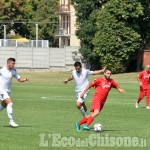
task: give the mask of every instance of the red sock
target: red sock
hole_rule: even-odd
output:
[[[88,126],[93,122],[94,118],[95,117],[89,116],[87,121],[86,124]]]
[[[87,122],[88,119],[89,118],[85,117],[79,121],[80,126],[81,125]]]
[[[144,98],[139,97],[137,101],[138,103]]]
[[[143,99],[145,95],[145,91],[144,90],[140,90],[139,96],[137,101],[138,103]]]
[[[146,106],[149,106],[149,102],[150,100],[149,96],[146,96]]]

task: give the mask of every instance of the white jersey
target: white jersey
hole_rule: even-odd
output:
[[[7,69],[7,67],[2,67],[4,68],[0,69],[0,91],[11,92],[11,86],[12,78],[15,77],[17,79],[21,78],[20,77],[17,73],[17,72],[14,68],[10,70]]]
[[[89,83],[88,79],[88,75],[93,74],[93,71],[88,70],[86,69],[82,69],[80,73],[78,73],[75,69],[72,73],[72,78],[74,79],[75,83],[75,92],[81,92],[87,87]]]

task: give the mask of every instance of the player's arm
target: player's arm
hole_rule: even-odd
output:
[[[124,90],[120,88],[118,84],[113,80],[112,81],[112,86],[111,84],[112,87],[117,89],[119,93],[123,94],[124,92]]]
[[[115,89],[117,89],[119,93],[123,94],[124,92],[124,90],[119,87],[118,85],[117,88]]]
[[[97,75],[98,74],[103,73],[106,68],[107,67],[102,68],[104,69],[98,70],[93,71],[93,75]]]
[[[80,96],[82,99],[84,95],[91,87],[90,83],[86,88],[81,94]]]
[[[25,82],[30,80],[27,78],[21,78],[20,75],[19,76],[17,72],[14,68],[15,72],[13,76],[15,78],[20,82]]]
[[[83,98],[84,94],[92,87],[94,87],[98,84],[99,80],[98,82],[96,78],[94,81],[87,86],[85,90],[81,93],[80,97]]]
[[[141,73],[137,76],[137,80],[139,83],[141,87],[142,84],[141,80],[142,78],[142,73]]]
[[[67,81],[72,81],[73,79],[73,77],[70,77],[64,80],[64,84],[67,84],[69,82]]]
[[[21,82],[25,82],[30,80],[27,78],[19,78],[18,81]]]

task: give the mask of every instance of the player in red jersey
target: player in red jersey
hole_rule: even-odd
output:
[[[145,95],[146,97],[146,109],[150,109],[149,107],[150,97],[150,65],[146,65],[146,67],[144,71],[140,72],[138,76],[137,75],[137,79],[140,85],[140,91],[138,99],[136,102],[136,103],[135,107],[138,108],[139,103],[144,97]]]
[[[95,79],[93,83],[89,84],[86,89],[82,92],[80,96],[83,97],[83,96],[86,92],[86,91],[92,87],[95,87],[95,92],[94,96],[92,100],[91,109],[91,113],[90,115],[85,117],[81,120],[75,124],[76,126],[77,131],[80,131],[80,125],[85,124],[83,128],[83,130],[90,130],[89,126],[93,121],[95,117],[99,114],[103,107],[107,98],[108,94],[111,89],[112,88],[116,88],[122,95],[124,92],[124,90],[120,88],[118,84],[112,79],[110,78],[111,74],[111,70],[107,68],[106,68],[104,72],[104,77],[102,77]]]

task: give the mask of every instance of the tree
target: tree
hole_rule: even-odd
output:
[[[139,70],[143,69],[143,58],[142,56],[144,51],[142,50],[146,49],[150,42],[150,1],[148,0],[140,0],[138,1],[142,4],[143,10],[143,16],[139,17],[139,21],[138,24],[140,28],[140,33],[142,40],[141,50],[140,48],[139,50],[137,60],[137,71],[141,71]]]
[[[39,2],[37,8],[37,12],[36,10],[34,16],[34,21],[38,23],[39,27],[39,35],[40,39],[49,40],[50,46],[58,46],[58,39],[54,34],[56,30],[59,26],[59,17],[57,13],[56,15],[56,8],[58,8],[59,2],[59,0],[48,0],[50,1],[44,0],[39,0]]]
[[[107,65],[113,67],[113,71],[117,73],[118,72],[123,72],[130,68],[132,62],[136,62],[139,51],[143,51],[144,47],[149,43],[150,37],[150,0],[125,0],[127,1],[121,0],[100,0],[102,1],[94,0],[85,0],[81,1],[77,0],[71,0],[76,10],[77,14],[77,33],[76,33],[78,37],[81,41],[81,47],[80,51],[86,61],[91,63],[92,65],[96,63],[96,64]]]
[[[58,46],[58,40],[55,36],[54,33],[59,24],[58,15],[57,13],[56,15],[56,8],[58,8],[59,2],[59,0],[48,0],[50,1],[44,0],[10,0],[12,1],[6,0],[0,0],[0,7],[1,5],[0,14],[0,38],[3,38],[3,26],[6,22],[7,28],[7,34],[12,28],[18,34],[29,39],[35,39],[36,35],[35,30],[35,24],[37,23],[39,26],[39,39],[48,40],[50,41],[50,46]]]
[[[140,29],[140,34],[142,39],[143,47],[143,49],[146,45],[146,44],[150,42],[150,1],[148,0],[138,0],[141,4],[143,8],[143,15],[139,17],[138,22]]]
[[[103,7],[103,9],[98,12],[97,19],[97,31],[94,38],[93,37],[94,51],[95,55],[101,56],[100,57],[100,62],[104,65],[111,67],[113,71],[117,73],[126,71],[127,68],[131,60],[134,59],[137,53],[141,46],[142,39],[140,33],[140,28],[138,25],[138,19],[143,16],[143,8],[141,4],[136,0],[131,0],[133,1],[128,0],[124,1],[120,0],[111,0],[105,4]]]
[[[101,64],[97,63],[99,56],[98,57],[93,55],[93,50],[94,46],[92,42],[94,36],[97,30],[96,27],[96,21],[97,11],[101,8],[102,4],[106,2],[108,0],[81,0],[83,1],[77,0],[73,0],[71,1],[74,7],[75,7],[77,19],[77,30],[76,34],[80,40],[81,47],[80,51],[86,63],[90,63],[92,69],[99,67],[101,66],[99,65]]]
[[[36,0],[11,0],[13,1],[5,0],[0,0],[0,7],[1,5],[0,14],[0,18],[1,22],[0,27],[1,28],[0,32],[0,36],[2,39],[3,35],[3,24],[6,24],[7,26],[7,31],[11,30],[9,29],[14,29],[17,33],[25,37],[29,38],[30,36],[30,25],[26,22],[29,22],[33,17],[33,11],[36,6],[38,1]]]

